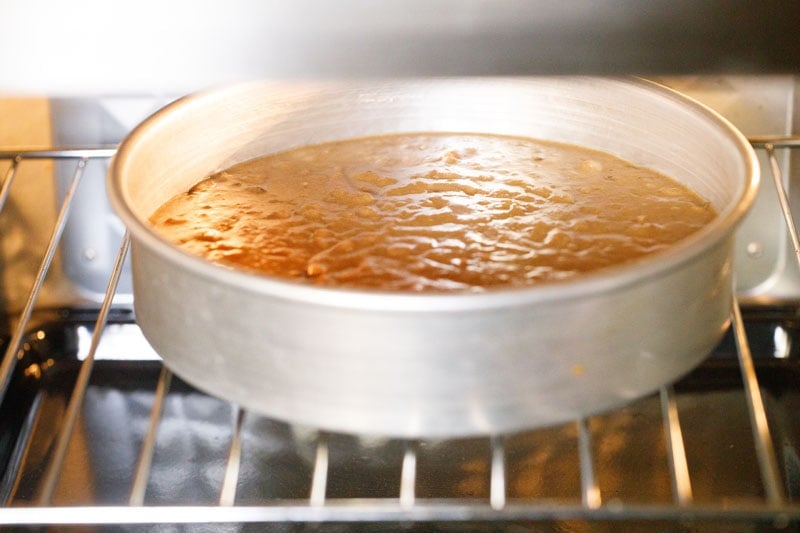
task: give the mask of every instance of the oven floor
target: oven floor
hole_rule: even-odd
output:
[[[131,314],[123,310],[113,312],[103,341],[100,345],[86,395],[51,504],[55,505],[127,505],[140,448],[146,435],[161,363],[147,348]],[[36,502],[95,318],[92,312],[63,310],[41,315],[25,343],[17,369],[0,409],[0,496],[7,506],[29,506]],[[733,340],[730,332],[704,364],[674,385],[695,502],[732,505],[763,500],[764,494]],[[217,505],[236,417],[233,405],[200,392],[174,377],[165,401],[144,501],[145,505]],[[653,394],[622,409],[588,419],[596,478],[604,504],[671,504],[673,497],[659,396]],[[747,331],[763,393],[778,462],[789,500],[796,503],[800,494],[800,310],[792,307],[743,309]],[[243,419],[241,463],[235,505],[254,506],[309,499],[318,432],[246,413]],[[507,501],[534,499],[555,504],[581,505],[581,480],[576,423],[504,436]],[[329,465],[326,498],[398,498],[405,441],[328,434]],[[491,448],[489,437],[417,442],[416,497],[418,501],[457,498],[484,500],[490,498]]]

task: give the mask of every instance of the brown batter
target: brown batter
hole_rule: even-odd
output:
[[[710,204],[676,181],[604,153],[570,145],[498,135],[417,133],[361,138],[299,148],[242,163],[210,177],[164,204],[150,219],[159,232],[188,251],[222,264],[317,284],[402,291],[465,291],[501,286],[521,286],[562,279],[617,264],[664,249],[702,227],[716,216]]]

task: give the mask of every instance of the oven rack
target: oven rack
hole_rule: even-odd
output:
[[[508,497],[506,436],[487,437],[489,454],[489,493],[487,498],[444,497],[422,499],[416,495],[418,454],[422,441],[406,440],[399,465],[399,484],[392,498],[338,498],[327,496],[330,454],[328,433],[317,433],[308,497],[304,499],[268,500],[256,505],[237,505],[237,484],[242,456],[242,427],[245,419],[256,416],[236,407],[223,480],[219,488],[217,505],[145,505],[145,495],[164,403],[173,380],[169,370],[161,365],[146,433],[139,452],[126,505],[53,505],[53,497],[64,467],[68,446],[84,403],[97,352],[105,326],[114,308],[112,302],[129,245],[128,234],[124,235],[103,302],[97,314],[89,349],[81,366],[42,481],[32,505],[13,505],[9,499],[0,510],[0,524],[13,525],[300,522],[322,523],[377,522],[434,522],[560,520],[670,520],[681,521],[702,520],[764,521],[780,528],[800,521],[800,504],[788,494],[776,460],[776,448],[738,301],[734,300],[731,311],[731,323],[761,483],[763,497],[732,502],[725,500],[713,503],[695,501],[678,406],[673,386],[664,386],[658,393],[673,501],[654,504],[605,499],[596,478],[591,425],[586,418],[573,422],[580,476],[580,490],[574,499],[521,499]],[[0,151],[0,159],[10,163],[0,190],[0,210],[4,207],[19,167],[29,160],[65,160],[74,162],[75,168],[29,296],[17,320],[0,366],[0,391],[5,395],[22,352],[41,288],[56,254],[73,199],[87,164],[93,160],[105,160],[113,156],[114,146]],[[800,263],[800,245],[777,158],[780,151],[800,148],[800,136],[770,136],[749,139],[755,148],[766,153],[769,172],[776,189],[796,255]]]

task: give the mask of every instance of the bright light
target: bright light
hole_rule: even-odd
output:
[[[774,343],[774,357],[779,358],[788,358],[791,350],[791,340],[786,330],[780,326],[776,326],[773,337]]]
[[[108,324],[105,328],[95,356],[95,360],[129,360],[133,361],[160,360],[160,358],[143,336],[138,326],[131,324]],[[91,346],[92,334],[89,328],[81,326],[77,328],[78,344],[78,359],[83,361],[87,357]]]

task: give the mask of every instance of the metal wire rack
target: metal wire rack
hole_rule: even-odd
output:
[[[777,450],[739,304],[735,300],[731,310],[731,324],[761,486],[757,498],[711,501],[695,498],[679,404],[674,386],[661,388],[658,399],[671,494],[669,501],[652,503],[606,498],[598,482],[591,420],[576,420],[570,427],[579,474],[579,491],[571,498],[521,497],[509,495],[509,435],[486,438],[488,493],[479,497],[447,496],[430,497],[419,494],[420,452],[426,443],[419,441],[401,442],[395,487],[390,497],[340,497],[330,494],[331,434],[315,433],[307,498],[268,499],[254,504],[237,500],[243,453],[243,427],[247,419],[258,417],[234,406],[224,471],[215,504],[153,505],[145,498],[166,399],[175,380],[168,368],[160,366],[147,426],[130,479],[127,501],[104,506],[54,504],[54,495],[64,470],[70,443],[85,404],[86,391],[92,379],[95,356],[113,310],[112,301],[129,244],[127,235],[123,238],[103,303],[97,314],[88,351],[80,364],[68,401],[34,494],[28,501],[20,503],[7,494],[0,512],[0,524],[17,525],[296,522],[413,522],[565,520],[720,520],[765,521],[779,527],[800,521],[800,506],[791,493],[778,465]],[[17,319],[0,366],[0,389],[8,401],[9,387],[23,353],[40,289],[56,253],[73,198],[88,161],[112,157],[114,147],[0,151],[0,160],[10,161],[0,192],[0,210],[4,206],[18,169],[27,161],[37,159],[67,160],[76,162],[74,173],[25,306]],[[800,246],[775,152],[800,148],[800,136],[751,138],[754,147],[765,152],[772,177],[799,262]]]

